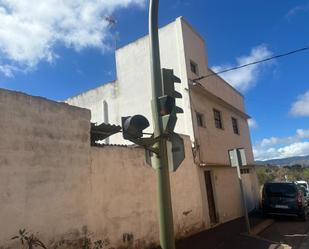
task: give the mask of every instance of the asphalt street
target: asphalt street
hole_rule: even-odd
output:
[[[245,223],[243,218],[226,223],[212,229],[206,230],[182,240],[178,241],[176,244],[176,249],[249,249],[309,249],[309,220],[304,222],[295,217],[281,217],[273,216],[269,218],[275,220],[264,230],[256,234],[247,235],[245,231]],[[252,231],[266,221],[259,216],[251,218]]]
[[[276,217],[271,217],[276,221],[272,225],[259,234],[260,237],[279,243],[286,244],[290,246],[294,249],[302,249],[301,247],[302,243],[306,243],[309,239],[309,219],[305,222],[301,221],[295,217],[287,217],[280,216]]]

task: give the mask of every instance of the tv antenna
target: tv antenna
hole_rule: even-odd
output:
[[[116,31],[117,23],[118,23],[117,19],[110,15],[111,16],[104,16],[103,19],[108,23],[108,27],[111,31],[113,40],[114,42],[114,48],[116,51],[117,47],[117,42],[119,39],[119,33],[120,32]]]

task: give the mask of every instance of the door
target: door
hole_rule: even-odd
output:
[[[206,191],[208,203],[209,215],[211,224],[213,224],[217,223],[217,219],[215,203],[213,188],[211,173],[210,171],[205,171],[204,174],[206,187]]]

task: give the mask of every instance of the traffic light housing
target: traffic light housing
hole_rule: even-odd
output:
[[[164,95],[168,95],[174,98],[181,98],[182,96],[179,92],[175,91],[175,83],[181,83],[181,79],[174,75],[174,73],[172,69],[170,69],[162,68],[162,81],[164,86],[163,89]]]
[[[137,139],[142,137],[143,135],[143,130],[149,127],[149,121],[144,116],[140,115],[133,115],[135,116],[122,117],[122,128],[123,138],[128,140],[133,139]]]
[[[172,69],[167,69],[163,68],[162,71],[163,92],[163,96],[162,96],[158,98],[159,114],[162,120],[163,132],[167,134],[171,134],[174,130],[176,124],[177,118],[176,114],[179,113],[183,113],[183,109],[177,106],[176,105],[176,98],[182,98],[181,94],[175,90],[175,83],[181,83],[181,81],[178,77],[174,75],[174,73]]]

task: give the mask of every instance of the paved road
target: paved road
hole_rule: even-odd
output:
[[[176,249],[249,249],[275,249],[288,248],[286,247],[280,247],[280,244],[288,244],[294,249],[309,249],[309,221],[304,222],[292,217],[270,217],[275,219],[275,221],[272,225],[262,232],[257,235],[259,236],[249,236],[244,234],[246,226],[243,218],[237,219],[211,229],[206,230],[182,240],[176,242]],[[259,216],[251,218],[251,225],[254,226],[263,221]]]
[[[294,217],[271,217],[275,219],[275,223],[258,235],[266,239],[290,245],[294,249],[301,249],[300,247],[303,241],[305,243],[304,239],[309,240],[309,221],[305,222],[301,221]]]
[[[206,230],[182,240],[176,242],[176,249],[249,249],[270,249],[272,245],[276,246],[277,243],[266,240],[253,236],[244,235],[246,231],[245,220],[242,218],[241,218],[228,222],[214,228]],[[254,226],[258,224],[264,220],[260,217],[256,216],[251,218],[251,225]]]

